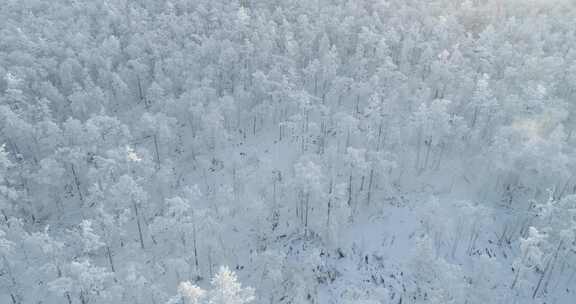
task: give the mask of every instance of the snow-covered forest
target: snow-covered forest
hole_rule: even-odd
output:
[[[576,303],[576,39],[576,0],[0,0],[0,304],[353,304],[475,304]]]

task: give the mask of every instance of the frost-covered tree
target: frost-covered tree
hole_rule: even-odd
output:
[[[179,281],[192,280],[179,289],[191,303],[247,302],[251,297],[228,270],[218,271],[215,265],[228,264],[246,284],[257,287],[261,303],[356,303],[360,302],[423,303],[574,302],[574,270],[575,115],[576,45],[574,35],[576,8],[571,0],[455,1],[451,0],[257,1],[253,0],[19,1],[3,1],[0,21],[0,303],[165,303]],[[207,280],[215,275],[214,288],[203,293]]]
[[[249,287],[243,288],[240,282],[237,281],[237,275],[226,266],[222,266],[214,276],[211,281],[211,289],[207,291],[187,281],[181,282],[178,286],[178,292],[180,296],[186,303],[195,304],[205,303],[214,304],[242,304],[252,302],[255,298],[253,289]],[[173,302],[177,300],[172,300]]]

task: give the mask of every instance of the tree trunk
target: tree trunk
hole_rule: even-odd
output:
[[[137,202],[133,202],[133,208],[134,208],[137,225],[138,230],[139,238],[141,249],[145,249],[143,238],[143,236],[141,224],[139,216],[138,207],[136,203]]]
[[[555,252],[554,256],[549,259],[544,270],[540,276],[536,287],[532,295],[532,297],[534,300],[539,290],[544,279],[549,271],[553,268],[553,264],[555,264],[558,254],[563,244],[563,240],[561,240]]]
[[[333,184],[333,180],[330,181],[329,192],[329,197],[327,205],[327,220],[326,224],[327,230],[327,235],[329,232],[331,212],[332,204],[331,206],[332,200]]]
[[[374,168],[371,168],[369,180],[368,184],[367,197],[367,206],[371,205],[370,204],[373,181],[374,173]]]
[[[352,204],[352,175],[351,173],[349,177],[348,190],[348,198],[347,202],[348,206],[351,206]]]
[[[153,140],[155,149],[156,167],[157,170],[160,169],[160,161],[159,148],[158,143],[157,134],[154,134],[153,136]]]
[[[107,245],[106,248],[107,255],[111,269],[112,272],[115,272],[115,268],[114,265],[110,248],[111,247]]]
[[[196,271],[197,279],[200,278],[199,264],[197,246],[196,227],[195,223],[193,226],[193,246],[194,256],[194,260]]]
[[[82,207],[84,203],[84,199],[80,188],[80,182],[74,166],[72,163],[71,168],[71,170],[73,174],[75,186],[81,203],[81,205]]]

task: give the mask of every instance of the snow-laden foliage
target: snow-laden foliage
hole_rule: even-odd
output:
[[[7,0],[0,2],[0,303],[137,304],[181,303],[404,303],[574,303],[576,299],[576,137],[576,2],[569,0],[113,0]]]

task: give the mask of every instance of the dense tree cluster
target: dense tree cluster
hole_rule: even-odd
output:
[[[529,303],[572,303],[576,297],[576,135],[576,6],[571,0],[289,0],[102,0],[5,0],[0,9],[0,303],[240,303]],[[235,275],[257,291],[241,287]]]

